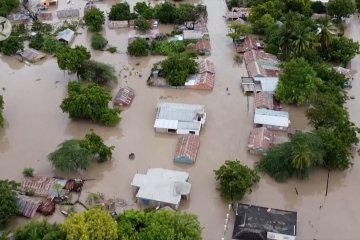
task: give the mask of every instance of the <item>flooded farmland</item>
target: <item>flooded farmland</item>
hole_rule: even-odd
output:
[[[55,149],[60,142],[72,138],[82,138],[91,128],[103,138],[106,144],[115,146],[111,163],[94,164],[83,174],[84,178],[97,179],[86,183],[83,192],[103,192],[106,196],[124,199],[132,207],[136,207],[132,194],[130,183],[135,173],[145,173],[149,167],[159,167],[189,172],[192,186],[190,200],[182,202],[180,211],[187,211],[198,215],[203,231],[203,240],[216,240],[222,237],[228,202],[223,201],[217,191],[213,170],[218,168],[226,159],[239,159],[242,163],[252,166],[257,159],[247,153],[246,146],[253,119],[252,97],[245,97],[240,88],[241,76],[247,76],[244,64],[234,64],[232,40],[227,37],[226,23],[223,17],[226,10],[225,2],[221,0],[204,0],[208,10],[208,27],[211,41],[212,51],[210,58],[215,63],[216,79],[214,90],[210,92],[147,87],[146,81],[153,63],[159,61],[161,57],[133,58],[127,57],[126,52],[129,30],[110,30],[105,26],[103,32],[111,46],[116,46],[119,52],[114,54],[97,51],[92,51],[92,59],[113,65],[118,75],[118,85],[112,89],[113,96],[120,86],[130,86],[136,90],[136,96],[130,108],[121,113],[122,121],[116,127],[103,127],[82,121],[76,122],[69,120],[68,114],[62,112],[59,106],[66,93],[67,81],[77,78],[59,69],[55,58],[48,56],[44,61],[30,65],[18,62],[14,57],[0,57],[0,94],[4,96],[6,125],[0,132],[0,179],[8,178],[20,181],[24,167],[32,167],[37,175],[50,176],[56,175],[66,177],[63,173],[55,172],[47,159],[47,155]],[[360,234],[360,216],[358,183],[360,179],[359,157],[356,155],[354,166],[346,172],[330,172],[328,195],[325,197],[327,171],[319,170],[305,181],[291,180],[284,184],[279,184],[266,175],[262,175],[260,182],[243,200],[244,203],[295,211],[298,213],[298,239],[305,240],[358,239]],[[162,99],[173,102],[200,104],[205,105],[207,113],[207,123],[200,135],[201,143],[196,163],[192,166],[177,165],[172,161],[177,139],[175,135],[155,134],[153,127],[156,105]],[[293,107],[289,110],[294,128],[303,129],[308,127],[302,110]],[[90,50],[90,36],[85,29],[81,29],[71,46],[82,44]],[[348,102],[351,119],[360,127],[360,112],[356,110],[360,100],[357,98]],[[360,40],[358,20],[354,18],[349,24],[346,34]],[[69,5],[63,0],[59,4],[58,9],[80,8],[81,14],[86,1],[75,0]],[[359,74],[357,74],[349,95],[356,95],[360,90]],[[106,0],[96,4],[103,10],[108,12],[110,7],[115,2]],[[350,62],[353,69],[360,68],[360,56]],[[62,222],[62,214],[54,214],[50,220]],[[170,26],[161,26],[162,31],[172,31]],[[228,229],[226,239],[231,239],[232,229]],[[135,153],[135,160],[129,160],[128,154]],[[134,6],[137,1],[131,0],[129,5]],[[19,217],[14,224],[24,222]],[[231,222],[235,215],[230,215]],[[73,177],[80,177],[74,173]]]

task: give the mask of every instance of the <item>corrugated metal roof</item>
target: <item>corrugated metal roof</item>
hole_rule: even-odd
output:
[[[176,148],[174,158],[176,162],[178,158],[180,158],[185,157],[191,161],[191,162],[195,162],[200,144],[200,141],[199,136],[195,135],[183,135],[183,136],[179,138]]]
[[[68,28],[58,33],[56,39],[58,40],[62,40],[68,42],[66,43],[70,43],[73,39],[75,36],[75,32],[72,30]]]
[[[171,129],[177,129],[178,127],[178,120],[174,120],[160,119],[156,119],[155,121],[154,128],[158,128]]]
[[[180,129],[185,130],[200,130],[201,128],[201,123],[199,122],[185,122],[179,121],[178,124],[177,129],[182,130]]]
[[[274,93],[278,84],[278,78],[276,77],[254,77],[254,81],[257,81],[261,83],[261,85],[262,91],[267,92]]]
[[[255,112],[254,120],[254,124],[268,125],[282,127],[288,127],[289,125],[289,113],[287,112],[281,111],[277,111],[265,109],[256,109]]]
[[[177,120],[182,121],[186,121],[191,122],[196,119],[198,113],[202,114],[203,112],[204,114],[204,106],[200,105],[185,104],[173,103],[162,102],[158,104],[157,119]]]

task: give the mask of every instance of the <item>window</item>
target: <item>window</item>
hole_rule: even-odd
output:
[[[195,131],[189,131],[189,134],[195,134]]]
[[[176,133],[176,129],[168,129],[168,131],[167,129],[168,133]]]

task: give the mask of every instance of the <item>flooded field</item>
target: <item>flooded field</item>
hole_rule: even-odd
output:
[[[211,41],[212,53],[210,59],[214,61],[216,73],[215,87],[212,92],[155,88],[145,86],[153,63],[162,58],[128,58],[126,52],[129,30],[110,30],[105,26],[103,33],[109,41],[109,45],[118,47],[119,53],[112,54],[107,52],[92,51],[92,59],[113,65],[118,75],[118,85],[113,88],[113,95],[122,86],[130,86],[136,90],[136,96],[130,108],[121,113],[122,120],[117,127],[104,127],[80,121],[76,122],[69,120],[68,115],[62,112],[59,106],[66,93],[67,80],[76,78],[58,68],[56,59],[48,56],[46,60],[34,65],[20,63],[12,57],[0,57],[0,94],[4,96],[6,125],[0,132],[0,178],[7,179],[21,180],[22,176],[21,172],[26,167],[32,167],[37,175],[50,176],[67,176],[54,170],[47,159],[47,155],[56,149],[57,145],[66,139],[83,137],[91,128],[103,138],[107,145],[115,145],[113,160],[108,163],[92,165],[84,174],[84,178],[93,178],[97,180],[87,182],[83,192],[101,192],[110,197],[122,198],[134,207],[130,183],[135,173],[140,172],[144,174],[149,167],[159,167],[190,172],[191,198],[183,203],[179,209],[198,215],[203,231],[203,239],[208,240],[218,240],[223,236],[223,227],[227,211],[227,203],[222,200],[217,192],[213,169],[217,169],[226,159],[238,159],[243,163],[252,166],[257,159],[247,153],[246,149],[249,132],[252,126],[253,117],[252,98],[245,97],[240,88],[240,78],[247,75],[244,65],[234,64],[232,40],[226,36],[227,30],[223,16],[227,8],[223,0],[205,0],[208,10],[208,27]],[[243,202],[269,207],[298,211],[298,239],[303,240],[359,239],[360,209],[358,209],[360,172],[357,155],[354,167],[346,172],[330,172],[329,190],[326,199],[325,194],[327,171],[318,171],[306,181],[291,180],[285,184],[277,184],[265,174],[252,193],[244,198]],[[173,102],[205,104],[208,117],[206,125],[200,136],[201,145],[196,163],[192,166],[173,164],[173,158],[177,137],[173,135],[155,134],[153,127],[156,105],[162,99]],[[307,128],[306,120],[301,109],[290,108],[292,125],[298,129]],[[348,105],[352,120],[360,127],[360,112],[356,109],[360,100],[356,99],[350,101]],[[77,36],[72,46],[83,44],[90,50],[90,36],[85,29],[79,29],[81,34]],[[78,0],[69,5],[63,0],[59,2],[58,9],[80,8],[81,14],[86,1]],[[349,26],[347,34],[360,40],[360,34],[356,29],[359,23],[354,19]],[[350,95],[356,95],[360,90],[359,74],[357,74]],[[96,4],[103,10],[108,11],[113,1],[108,0]],[[359,68],[360,57],[356,57],[351,63],[353,69]],[[63,216],[55,213],[50,220],[62,221]],[[162,31],[171,31],[171,26],[161,26]],[[129,160],[128,153],[135,153],[135,160]],[[231,230],[229,228],[226,239],[231,239]],[[136,3],[129,0],[131,7]],[[18,218],[16,223],[24,220]]]

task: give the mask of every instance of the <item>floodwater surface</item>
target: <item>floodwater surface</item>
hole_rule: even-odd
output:
[[[132,58],[126,56],[127,41],[129,30],[110,30],[105,26],[103,33],[109,41],[109,45],[118,47],[118,53],[113,54],[106,52],[92,51],[92,59],[113,65],[118,77],[118,84],[112,90],[113,96],[121,86],[130,86],[136,90],[136,96],[130,108],[121,113],[122,121],[116,127],[104,127],[86,122],[69,120],[68,114],[62,112],[59,106],[66,95],[66,88],[68,81],[76,78],[59,69],[55,58],[48,56],[46,60],[32,65],[21,64],[13,57],[0,57],[0,94],[4,96],[6,125],[0,132],[0,178],[21,181],[24,167],[32,167],[37,175],[48,176],[79,177],[79,174],[66,174],[54,171],[46,156],[56,149],[57,145],[65,140],[73,138],[81,138],[91,129],[101,136],[107,145],[115,146],[112,162],[100,164],[95,163],[82,174],[84,178],[97,179],[86,183],[83,192],[102,192],[107,197],[124,199],[132,207],[136,207],[132,194],[130,183],[135,173],[145,173],[148,168],[158,167],[189,172],[192,186],[190,200],[183,202],[179,210],[197,214],[201,223],[203,239],[215,240],[223,238],[228,203],[222,200],[217,190],[213,170],[218,168],[228,159],[238,159],[244,164],[253,166],[257,158],[248,154],[246,148],[253,119],[252,97],[245,97],[240,88],[241,76],[246,76],[246,70],[243,64],[235,64],[233,60],[234,51],[231,39],[227,37],[226,23],[223,17],[227,8],[223,0],[204,0],[208,10],[208,27],[211,40],[212,52],[210,59],[214,61],[216,73],[215,87],[212,92],[147,87],[146,80],[153,64],[162,57]],[[360,234],[360,216],[358,183],[360,179],[358,156],[356,156],[355,163],[351,169],[343,172],[331,172],[327,198],[325,194],[327,172],[322,170],[318,171],[305,181],[291,180],[283,184],[276,183],[269,177],[263,174],[259,184],[244,198],[242,202],[269,207],[297,211],[298,215],[298,240],[321,239],[358,239]],[[205,126],[200,135],[201,144],[196,163],[191,166],[174,164],[173,156],[178,136],[155,133],[153,127],[157,102],[164,99],[173,102],[199,104],[205,104],[208,118]],[[290,108],[291,120],[295,128],[301,129],[307,128],[307,122],[302,109]],[[72,46],[81,44],[90,49],[90,35],[85,28],[80,30]],[[355,110],[359,100],[355,99],[348,103],[351,119],[360,126],[360,112]],[[80,8],[81,14],[86,1],[74,0],[72,4],[67,4],[65,0],[60,0],[58,8]],[[349,25],[347,34],[357,39],[360,38],[359,32],[355,30],[359,23],[354,19]],[[107,13],[113,1],[104,1],[96,4]],[[359,76],[355,75],[356,80],[350,94],[354,95],[360,88]],[[231,212],[229,228],[225,238],[230,240],[234,216]],[[63,216],[58,213],[49,218],[54,221],[63,221]],[[352,62],[353,69],[359,66],[360,58],[356,57]],[[171,26],[161,26],[162,31],[171,31]],[[129,160],[128,153],[135,153],[135,160]],[[18,218],[14,224],[22,223],[24,219]],[[129,0],[131,7],[136,3]]]

